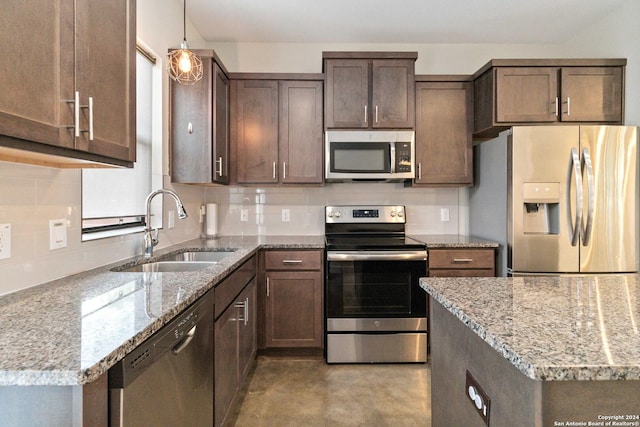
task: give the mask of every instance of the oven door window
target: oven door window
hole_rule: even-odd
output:
[[[329,318],[386,317],[424,317],[426,313],[426,295],[419,287],[418,281],[420,277],[426,276],[426,261],[330,261],[328,265],[327,282],[327,314]]]
[[[391,156],[389,143],[363,142],[332,142],[330,152],[330,171],[340,173],[358,172],[363,173],[391,173]]]

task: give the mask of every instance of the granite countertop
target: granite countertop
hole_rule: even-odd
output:
[[[489,278],[421,278],[420,284],[432,297],[529,378],[546,381],[567,380],[640,380],[640,275],[627,275],[614,275],[547,277]]]
[[[123,357],[218,283],[229,273],[248,259],[260,248],[324,249],[324,236],[247,236],[204,240],[198,239],[153,252],[154,259],[170,253],[194,250],[213,250],[236,249],[232,254],[213,266],[201,271],[173,273],[126,273],[109,271],[116,266],[140,264],[145,261],[141,256],[122,261],[0,297],[0,386],[17,385],[83,385],[95,380]]]
[[[0,297],[0,386],[19,385],[53,385],[70,386],[90,383],[106,372],[113,365],[212,288],[232,271],[246,261],[259,249],[324,249],[324,235],[306,236],[229,236],[216,239],[197,239],[155,251],[153,260],[168,254],[193,250],[215,250],[235,249],[233,253],[215,265],[200,271],[173,273],[137,273],[111,272],[114,267],[130,266],[148,261],[139,256],[50,282]],[[495,244],[457,235],[413,236],[430,247],[497,247]]]
[[[408,236],[423,243],[427,246],[427,249],[470,248],[498,248],[499,246],[498,242],[489,241],[466,235],[426,235],[422,234],[416,235],[408,233]]]

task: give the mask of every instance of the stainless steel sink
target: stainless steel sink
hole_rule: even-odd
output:
[[[194,251],[178,253],[178,254],[167,255],[160,258],[160,261],[192,262],[205,262],[216,263],[220,261],[228,256],[233,254],[236,251]]]
[[[126,268],[116,267],[111,271],[120,272],[181,272],[198,271],[216,264],[226,257],[231,255],[236,251],[235,250],[213,251],[191,251],[174,254],[170,254],[160,257],[158,261],[145,263]]]
[[[199,271],[216,264],[215,262],[191,261],[158,261],[142,264],[141,264],[124,269],[117,269],[114,271],[123,272],[180,272]]]

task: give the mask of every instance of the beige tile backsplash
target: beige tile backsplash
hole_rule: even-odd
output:
[[[272,235],[323,234],[325,204],[403,204],[407,206],[408,232],[418,234],[465,233],[465,226],[458,216],[466,204],[466,189],[404,188],[402,184],[328,184],[323,187],[202,187],[171,184],[165,175],[165,186],[179,192],[190,218],[177,222],[174,229],[166,229],[167,210],[176,208],[172,203],[165,203],[165,227],[160,232],[160,248],[198,237],[203,231],[199,213],[200,206],[207,202],[218,203],[218,230],[220,235]],[[11,223],[12,258],[0,260],[0,295],[97,267],[142,253],[143,249],[141,233],[86,242],[81,242],[81,171],[0,162],[0,224]],[[63,219],[67,221],[68,247],[49,251],[49,219]],[[450,209],[450,222],[440,222],[440,210],[443,206]],[[281,209],[290,209],[290,222],[281,222]],[[248,222],[240,222],[240,209],[247,209],[249,214]]]

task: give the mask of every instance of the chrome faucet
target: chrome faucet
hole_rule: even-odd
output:
[[[182,202],[177,194],[170,190],[164,189],[160,189],[149,194],[146,199],[146,210],[145,221],[144,240],[145,248],[144,257],[149,259],[153,254],[153,247],[158,244],[158,235],[159,229],[151,227],[151,218],[150,207],[152,199],[159,194],[167,194],[173,197],[176,203],[176,206],[179,219],[184,219],[188,216],[185,210]]]

